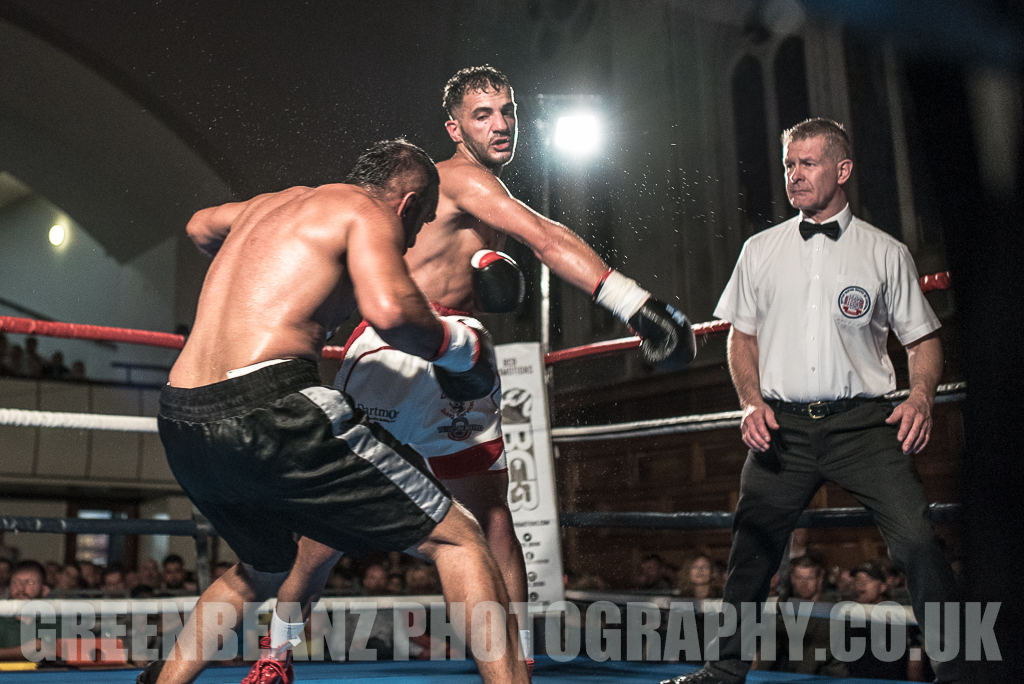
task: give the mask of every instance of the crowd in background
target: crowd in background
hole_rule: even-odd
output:
[[[0,537],[0,598],[18,600],[107,598],[112,599],[193,596],[199,592],[195,572],[186,568],[182,558],[173,553],[160,563],[148,557],[132,569],[83,561],[62,564],[52,561],[17,560],[13,548],[3,545]],[[830,565],[812,548],[799,548],[800,554],[787,560],[772,584],[772,594],[782,601],[832,603],[847,600],[869,605],[889,600],[909,606],[905,574],[883,559],[868,561],[849,569]],[[441,582],[433,565],[407,555],[395,552],[343,557],[330,574],[324,597],[408,595],[439,595]],[[780,615],[777,633],[779,660],[759,660],[758,669],[842,677],[895,678],[919,682],[932,675],[926,658],[916,661],[906,657],[888,663],[868,656],[851,663],[842,661],[832,655],[828,618],[811,618],[805,635],[805,659],[789,660],[785,626]],[[637,569],[632,590],[639,595],[671,595],[686,599],[713,599],[722,597],[725,566],[706,552],[696,550],[677,566],[652,553],[644,558]],[[0,618],[0,660],[21,660],[20,625],[16,618]],[[601,591],[611,589],[597,574],[578,575],[566,572],[566,589]],[[913,626],[907,631],[908,649],[920,646],[920,635]],[[232,563],[218,563],[211,569],[214,580],[230,570]],[[702,630],[703,615],[697,615]],[[858,636],[853,627],[849,636]]]
[[[33,336],[25,337],[24,346],[10,343],[5,333],[0,332],[0,377],[14,377],[34,379],[73,380],[86,380],[85,362],[76,359],[69,368],[65,363],[63,353],[58,350],[53,351],[48,359],[39,354],[38,340]]]
[[[19,598],[27,599],[44,598],[58,599],[97,598],[135,599],[176,596],[194,596],[198,594],[198,582],[194,571],[186,569],[180,555],[170,554],[159,564],[152,558],[144,559],[136,569],[126,569],[116,564],[103,566],[87,561],[78,561],[62,565],[54,561],[42,563],[32,560],[16,561],[8,557],[0,557],[0,599]],[[348,556],[342,558],[330,575],[324,596],[434,595],[441,593],[439,578],[434,565],[398,552],[387,554],[372,554],[354,559]],[[19,595],[12,583],[19,570],[38,576],[37,591],[29,595]],[[232,567],[232,563],[217,563],[212,570],[212,579],[217,579]]]

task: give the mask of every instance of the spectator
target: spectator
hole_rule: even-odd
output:
[[[97,565],[90,561],[80,561],[78,565],[80,574],[80,583],[84,589],[91,590],[96,590],[100,589],[103,581],[101,570]]]
[[[387,587],[388,572],[382,564],[375,563],[368,566],[364,572],[361,581],[362,593],[365,595],[375,596],[389,593]]]
[[[60,564],[54,561],[47,561],[44,566],[45,568],[46,584],[52,589],[56,587],[59,579],[62,568]]]
[[[830,578],[842,600],[854,600],[856,593],[854,580],[851,571],[846,568],[841,568],[835,565],[830,574]]]
[[[78,596],[81,590],[81,574],[78,567],[73,564],[68,564],[61,569],[54,588],[53,596],[59,598],[68,598]]]
[[[142,561],[139,570],[139,584],[158,589],[163,586],[163,579],[157,561],[151,558],[148,558]]]
[[[861,638],[868,646],[860,658],[847,664],[849,677],[855,678],[924,681],[924,665],[923,658],[915,661],[909,658],[909,649],[919,645],[920,635],[917,629],[904,628],[904,637],[906,641],[901,657],[892,661],[885,661],[878,659],[870,645],[878,626],[871,623],[871,607],[887,599],[888,587],[884,570],[879,562],[869,561],[855,568],[852,573],[855,581],[858,602],[866,605],[869,620],[867,624],[861,627],[847,626],[847,639]],[[887,649],[892,648],[894,635],[891,623],[886,625],[885,645]]]
[[[62,352],[56,351],[52,354],[50,363],[46,367],[46,377],[58,380],[67,380],[70,376],[70,370],[65,366]]]
[[[43,378],[46,364],[44,360],[38,353],[38,342],[37,338],[31,336],[26,338],[25,343],[25,356],[26,376],[35,379]]]
[[[682,597],[702,600],[721,597],[721,588],[716,566],[712,560],[706,554],[698,554],[687,562],[679,575],[678,589]]]
[[[885,574],[886,584],[888,588],[888,595],[890,599],[902,605],[911,605],[911,600],[908,588],[906,582],[906,575],[903,570],[895,566],[888,562],[884,562],[880,564]]]
[[[888,588],[884,571],[879,563],[871,561],[862,564],[852,571],[855,587],[856,601],[865,604],[877,604],[886,599]]]
[[[405,580],[403,575],[396,572],[392,572],[387,577],[386,585],[387,593],[397,595],[405,593]]]
[[[842,678],[848,675],[847,665],[834,655],[831,643],[831,620],[827,617],[808,617],[800,648],[802,657],[790,659],[791,646],[782,611],[789,609],[789,605],[780,605],[777,620],[776,646],[775,655],[778,659],[775,663],[762,663],[760,668],[784,672]],[[840,598],[836,592],[824,588],[825,567],[820,558],[812,554],[806,554],[793,559],[789,565],[791,601],[837,602]]]
[[[649,554],[644,559],[641,564],[635,584],[635,589],[646,590],[667,590],[672,588],[672,581],[666,576],[667,568],[662,558],[656,554]]]
[[[7,375],[14,377],[26,377],[25,361],[23,348],[16,344],[11,346],[7,356]]]
[[[325,588],[325,593],[336,596],[348,595],[354,593],[358,593],[354,584],[346,575],[342,569],[336,566],[331,572],[328,577]]]
[[[123,570],[118,566],[111,566],[102,572],[102,581],[101,585],[104,597],[116,597],[121,598],[126,596],[127,590]]]
[[[37,636],[26,641],[22,639],[23,623],[27,623],[29,618],[19,617],[0,617],[0,661],[18,661],[27,660],[26,652],[31,653],[42,650],[51,657],[55,653],[53,644],[45,647]],[[48,597],[50,588],[45,584],[45,571],[42,565],[35,561],[27,560],[19,563],[14,567],[11,577],[10,594],[11,599],[28,601]],[[35,627],[37,635],[40,627],[59,631],[59,624],[41,624],[37,621]]]
[[[186,573],[184,567],[183,560],[178,554],[171,554],[164,559],[163,566],[163,586],[166,590],[174,592],[182,592],[186,587]]]
[[[834,590],[824,588],[825,578],[825,564],[815,555],[808,554],[793,559],[790,564],[790,585],[792,598],[807,601],[836,603],[842,599]]]
[[[77,360],[73,362],[70,372],[70,379],[76,381],[81,381],[86,379],[86,371],[84,362],[80,360]]]
[[[130,570],[124,573],[124,583],[129,594],[139,583],[139,573],[134,570]]]

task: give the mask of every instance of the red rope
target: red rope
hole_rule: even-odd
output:
[[[6,316],[0,316],[0,331],[42,336],[140,344],[152,346],[180,349],[184,346],[184,337],[176,334],[81,324],[44,321]]]
[[[184,336],[175,334],[91,325],[43,321],[6,316],[0,316],[0,332],[6,332],[54,337],[130,343],[178,349],[184,347]],[[562,361],[593,356],[604,356],[639,347],[641,342],[638,336],[607,341],[551,352],[545,355],[545,365],[549,366]],[[951,284],[949,271],[920,277],[923,292],[948,289]],[[701,336],[728,331],[731,325],[725,321],[714,321],[692,325],[695,335]],[[324,346],[321,357],[340,360],[344,358],[344,346]]]
[[[322,351],[321,357],[328,360],[328,358],[333,359],[342,360],[344,357],[345,346],[325,346]]]
[[[935,290],[944,290],[949,288],[951,283],[950,272],[946,271],[920,277],[920,283],[922,291],[926,293]]]

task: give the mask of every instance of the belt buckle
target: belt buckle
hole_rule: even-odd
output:
[[[816,401],[808,404],[807,408],[808,414],[811,418],[817,420],[825,417],[829,415],[828,406],[827,402],[823,401]]]

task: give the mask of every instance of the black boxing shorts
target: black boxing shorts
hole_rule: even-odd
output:
[[[265,573],[289,571],[297,553],[296,535],[304,536],[346,553],[407,549],[420,543],[444,517],[452,502],[449,494],[429,470],[421,456],[355,409],[347,394],[320,385],[316,364],[307,360],[290,360],[215,384],[191,389],[163,387],[157,424],[172,472],[190,499],[242,561]]]

